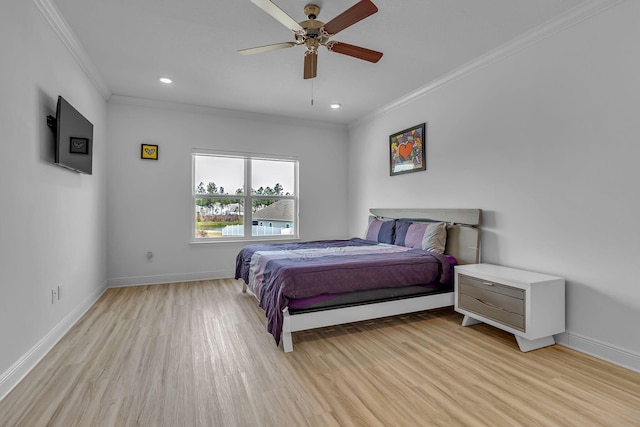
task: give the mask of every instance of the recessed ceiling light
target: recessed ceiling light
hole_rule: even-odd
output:
[[[333,109],[339,109],[341,106],[342,105],[338,103],[334,103],[329,106]]]
[[[170,84],[172,83],[172,79],[166,77],[162,77],[158,80],[161,80],[159,81],[165,84]]]

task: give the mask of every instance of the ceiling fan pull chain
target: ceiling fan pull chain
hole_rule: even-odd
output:
[[[314,81],[315,80],[311,79],[311,106],[315,105],[314,104]]]

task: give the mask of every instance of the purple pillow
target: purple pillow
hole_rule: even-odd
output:
[[[395,225],[396,221],[392,221],[372,220],[369,225],[366,236],[366,240],[376,241],[382,243],[393,244],[395,235]]]
[[[398,220],[396,224],[396,230],[394,244],[396,245],[431,251],[439,253],[444,253],[446,242],[446,223],[440,222],[415,222]]]

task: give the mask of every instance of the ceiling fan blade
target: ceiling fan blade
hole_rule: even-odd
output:
[[[300,32],[305,30],[298,23],[285,12],[272,2],[269,0],[251,0],[252,2],[284,25],[288,28],[295,32]]]
[[[324,30],[330,35],[334,35],[348,27],[373,14],[377,12],[378,8],[369,0],[362,0],[331,20],[324,25]]]
[[[380,60],[384,53],[365,48],[341,42],[334,41],[327,44],[327,48],[331,51],[367,61],[374,63],[376,63]]]
[[[318,56],[317,51],[306,51],[304,59],[304,79],[316,78],[317,73],[317,60]]]
[[[272,44],[263,46],[238,50],[238,53],[242,55],[248,55],[266,52],[292,47],[298,45],[293,42],[284,42],[282,43]]]

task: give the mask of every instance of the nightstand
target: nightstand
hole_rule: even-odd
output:
[[[525,352],[555,344],[553,335],[565,332],[565,282],[563,278],[512,268],[489,264],[470,264],[455,266],[455,310],[464,315],[462,326],[468,326],[483,322],[514,334],[521,351]]]

